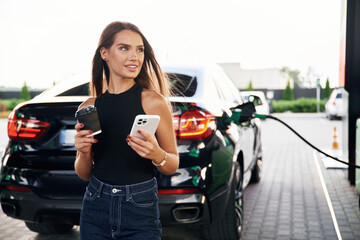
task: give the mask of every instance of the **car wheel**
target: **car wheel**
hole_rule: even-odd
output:
[[[243,203],[242,180],[242,173],[240,167],[238,163],[236,163],[235,176],[231,186],[231,190],[226,208],[224,217],[220,221],[207,225],[204,230],[204,234],[207,240],[220,240],[218,239],[227,240],[237,240],[241,239],[242,230],[243,226]]]
[[[263,162],[261,158],[258,158],[254,167],[252,171],[250,182],[253,183],[257,183],[261,180],[262,170]]]
[[[73,227],[73,225],[69,224],[59,224],[41,223],[37,223],[29,222],[25,221],[26,226],[32,231],[42,234],[64,234],[70,232]]]

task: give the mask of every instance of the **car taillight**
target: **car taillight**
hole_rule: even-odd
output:
[[[203,139],[209,137],[214,131],[216,127],[215,117],[207,112],[200,110],[188,110],[183,113],[179,116],[174,116],[173,119],[175,133],[178,139],[183,140],[194,140]]]
[[[163,195],[180,194],[191,194],[200,192],[200,189],[190,188],[188,189],[159,189],[158,191],[158,195]]]
[[[335,100],[334,102],[333,100],[332,105],[334,105],[335,107],[336,103]]]
[[[42,137],[42,136],[50,125],[49,123],[41,121],[35,119],[31,119],[20,117],[18,117],[14,110],[9,116],[8,125],[8,135],[10,139],[15,140],[36,140]]]
[[[5,187],[7,189],[11,191],[26,192],[31,192],[31,190],[29,188],[21,186],[13,186],[9,185]]]

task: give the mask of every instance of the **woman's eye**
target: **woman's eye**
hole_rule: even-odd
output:
[[[120,47],[121,52],[122,51],[126,51],[127,49],[127,47]]]
[[[144,52],[144,48],[140,48],[139,47],[138,52]]]

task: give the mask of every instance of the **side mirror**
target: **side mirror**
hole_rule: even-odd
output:
[[[258,96],[250,95],[248,98],[249,102],[251,102],[255,105],[253,106],[257,106],[262,105],[262,101],[261,100]]]

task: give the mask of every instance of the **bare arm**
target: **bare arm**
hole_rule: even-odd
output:
[[[144,131],[139,133],[146,138],[146,142],[136,137],[129,137],[127,140],[131,147],[141,156],[149,159],[153,161],[153,163],[158,164],[165,158],[165,152],[167,156],[166,163],[162,166],[157,166],[158,170],[164,174],[171,175],[178,169],[179,163],[179,157],[173,127],[173,123],[170,110],[164,98],[153,91],[144,90],[142,97],[142,101],[143,107],[146,113],[160,116],[160,122],[156,132],[156,137]]]
[[[75,136],[75,147],[77,150],[77,154],[74,166],[76,172],[81,179],[88,181],[90,180],[92,173],[93,161],[94,161],[92,152],[91,148],[92,144],[98,141],[92,136],[87,138],[86,136],[92,133],[90,130],[80,130],[85,126],[81,123],[77,123],[75,126],[75,129],[77,132]],[[90,98],[78,107],[79,109],[86,106],[94,104],[94,98]]]

